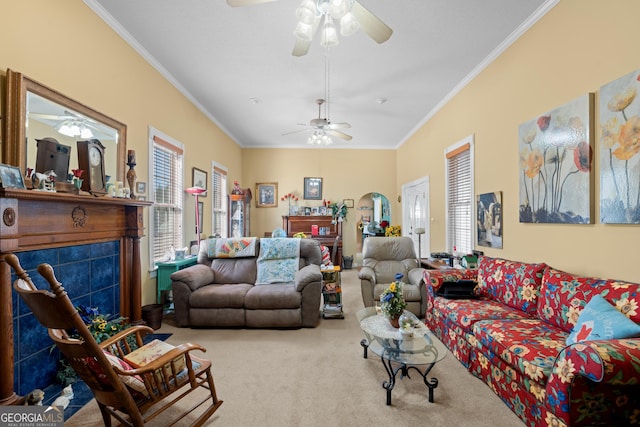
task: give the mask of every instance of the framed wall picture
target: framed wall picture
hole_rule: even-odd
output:
[[[278,193],[277,195],[278,184],[273,182],[269,183],[257,183],[256,186],[256,208],[271,207],[277,207],[278,203]]]
[[[139,194],[145,194],[146,192],[146,183],[144,182],[137,182],[136,185],[136,193]]]
[[[198,187],[203,188],[206,190],[208,189],[207,184],[208,183],[207,176],[207,172],[200,169],[194,167],[192,170],[192,187]],[[206,191],[198,196],[200,197],[206,197]]]
[[[316,177],[304,177],[304,199],[311,200],[322,200],[322,178]]]
[[[4,164],[0,164],[0,182],[3,188],[25,189],[25,184],[21,172],[19,168],[14,166]]]
[[[343,199],[343,201],[344,205],[348,208],[354,208],[354,199]]]
[[[497,192],[481,194],[476,196],[477,202],[477,241],[479,246],[492,247],[502,249],[503,245],[502,210],[502,192]]]

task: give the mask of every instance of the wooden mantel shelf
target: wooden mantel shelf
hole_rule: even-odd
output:
[[[81,242],[117,239],[123,236],[132,237],[142,237],[144,229],[143,225],[142,208],[150,206],[151,202],[129,199],[60,193],[29,190],[0,189],[0,211],[2,218],[0,225],[0,252],[22,251],[50,247],[69,245]]]
[[[3,255],[9,253],[117,240],[120,244],[120,314],[135,322],[141,320],[141,282],[140,239],[144,234],[144,208],[153,204],[147,201],[106,197],[97,197],[87,194],[62,193],[13,189],[0,189],[0,342],[10,344],[0,347],[0,371],[2,375],[0,382],[0,405],[15,404],[18,398],[13,391],[13,339],[11,273]]]

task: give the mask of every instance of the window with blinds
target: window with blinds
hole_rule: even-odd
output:
[[[228,225],[227,218],[228,204],[226,195],[227,183],[227,170],[222,166],[214,163],[212,174],[212,210],[213,214],[212,223],[212,227],[213,235],[218,235],[222,237],[228,237]]]
[[[473,250],[473,172],[472,168],[473,152],[473,145],[472,136],[462,142],[448,149],[446,153],[446,180],[447,190],[446,194],[447,214],[447,251],[451,253],[457,252],[467,254]]]
[[[154,261],[163,258],[170,248],[179,248],[184,246],[182,224],[183,184],[183,151],[181,147],[154,134],[152,141],[153,166],[151,184],[151,196],[154,202],[152,209],[152,233],[151,238],[152,256]]]

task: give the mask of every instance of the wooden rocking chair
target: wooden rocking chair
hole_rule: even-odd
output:
[[[51,290],[38,290],[26,272],[22,269],[16,256],[11,253],[4,258],[14,270],[18,278],[13,287],[43,326],[47,328],[50,337],[79,376],[93,392],[106,427],[111,427],[112,416],[125,426],[143,426],[184,398],[188,407],[179,414],[172,414],[172,419],[167,425],[174,425],[184,417],[199,408],[200,415],[190,425],[200,426],[209,419],[223,402],[217,398],[211,370],[211,362],[191,355],[192,350],[207,351],[202,346],[190,343],[179,345],[140,368],[134,369],[124,361],[126,355],[143,346],[142,337],[154,331],[146,326],[132,326],[98,345],[62,286],[57,280],[50,264],[41,264],[37,270],[49,283]],[[71,338],[69,332],[76,330],[82,339]],[[200,396],[190,394],[199,390]]]

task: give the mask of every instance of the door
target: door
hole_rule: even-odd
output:
[[[417,255],[422,258],[427,257],[430,252],[429,238],[430,234],[429,193],[429,177],[424,177],[414,181],[403,185],[402,188],[402,232],[404,236],[408,236],[412,238]],[[420,232],[424,229],[424,233]]]

